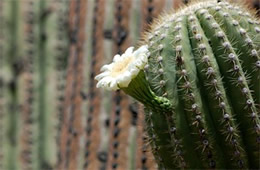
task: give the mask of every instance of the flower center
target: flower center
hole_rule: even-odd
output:
[[[131,57],[128,57],[123,60],[119,62],[116,62],[113,68],[112,67],[111,76],[114,77],[115,77],[126,71],[130,63],[131,63],[133,59],[132,55]]]

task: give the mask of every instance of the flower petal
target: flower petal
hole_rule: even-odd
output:
[[[130,46],[132,47],[130,47],[126,50],[124,54],[127,56],[128,56],[132,55],[134,47]]]
[[[118,80],[117,83],[118,83],[120,87],[127,87],[131,81],[131,73],[128,71],[124,73],[125,74],[121,76],[116,80]]]
[[[110,63],[109,65],[105,65],[101,67],[100,71],[103,72],[104,71],[111,70],[111,66],[112,66]]]
[[[102,80],[98,82],[96,86],[98,88],[103,88],[104,86],[104,82]]]
[[[136,67],[135,68],[131,68],[130,72],[132,76],[133,77],[134,77],[138,74],[140,70]]]
[[[108,84],[114,79],[110,77],[106,77],[102,79],[97,83],[97,88],[101,88],[100,87],[107,89],[108,85]]]
[[[118,54],[114,56],[113,61],[113,62],[117,62],[120,58],[121,56]]]
[[[96,80],[100,80],[105,77],[109,75],[109,72],[107,71],[105,72],[104,72],[96,76],[95,77]]]
[[[101,68],[102,73],[101,73],[94,78],[99,81],[97,84],[98,89],[100,87],[109,90],[116,90],[120,87],[127,87],[132,80],[132,79],[136,77],[141,69],[147,64],[148,58],[148,47],[147,45],[143,45],[135,51],[134,52],[134,47],[129,47],[125,52],[125,53],[120,56],[119,54],[115,55],[111,64],[105,65]],[[120,68],[122,67],[123,69]]]
[[[140,47],[132,54],[136,57],[139,57],[140,54],[144,54],[148,52],[148,46],[146,45],[144,45]]]
[[[114,90],[114,91],[118,89],[119,89],[117,85],[117,84],[116,80],[115,80],[111,81],[111,83],[109,84],[109,88],[110,90]]]

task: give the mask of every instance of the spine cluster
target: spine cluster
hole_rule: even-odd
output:
[[[35,15],[34,11],[35,7],[35,4],[31,1],[32,2],[27,2],[26,7],[26,19],[24,19],[26,24],[25,27],[26,36],[25,43],[27,48],[25,51],[25,58],[26,68],[24,71],[26,75],[25,79],[25,83],[24,81],[26,87],[25,92],[25,101],[23,107],[23,118],[24,118],[23,122],[24,126],[22,134],[23,145],[21,155],[21,159],[23,160],[23,164],[22,165],[24,169],[32,169],[34,168],[32,160],[34,150],[36,149],[32,147],[36,145],[35,138],[35,116],[33,108],[34,94],[34,88],[33,90],[34,84],[34,63],[33,54],[35,54],[35,46],[32,44],[36,41],[35,36]]]

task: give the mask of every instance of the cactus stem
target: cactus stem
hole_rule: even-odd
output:
[[[213,15],[215,18],[209,21],[204,18],[206,17],[199,14],[198,13],[198,17],[201,22],[207,36],[211,38],[212,46],[222,46],[225,42],[225,48],[213,48],[213,51],[217,59],[218,64],[221,72],[224,77],[223,81],[232,84],[232,80],[230,77],[235,78],[241,76],[243,80],[246,80],[245,75],[245,71],[244,73],[238,59],[234,59],[231,64],[224,62],[220,58],[224,55],[229,56],[231,53],[236,54],[235,50],[227,44],[231,44],[226,35],[221,41],[217,40],[219,38],[215,35],[218,31],[222,31],[223,24],[217,24],[219,23],[223,23],[223,21],[219,21],[216,15]],[[248,88],[247,82],[243,81],[239,87],[229,87],[229,91],[227,93],[232,97],[231,103],[233,107],[235,112],[234,117],[240,121],[242,126],[239,126],[239,130],[241,130],[243,136],[245,135],[248,137],[243,137],[246,148],[247,151],[251,150],[256,150],[257,146],[253,146],[249,143],[249,139],[256,138],[255,133],[250,135],[241,129],[246,129],[251,126],[247,120],[247,116],[242,116],[244,115],[249,114],[250,109],[256,111],[255,104],[250,93],[244,100],[242,90],[244,87]],[[210,30],[210,29],[206,24],[215,23],[215,28]],[[250,155],[254,152],[249,152],[249,161],[253,162]],[[209,12],[212,13],[215,9],[210,7]],[[250,100],[251,102],[249,106],[246,101]],[[242,105],[238,105],[234,103],[245,103]],[[234,101],[234,99],[241,99],[241,101]],[[245,110],[246,114],[243,111],[243,115],[240,110]],[[245,108],[245,106],[248,106],[249,110]],[[241,162],[237,165],[241,166]],[[222,12],[219,9],[218,12]],[[243,163],[247,163],[244,160]],[[250,148],[253,147],[254,149]],[[242,95],[240,96],[237,95]]]
[[[4,91],[5,91],[3,75],[2,76],[3,71],[4,55],[3,56],[4,46],[4,26],[3,28],[4,22],[3,10],[4,8],[4,3],[2,0],[0,3],[0,40],[0,50],[2,51],[0,54],[0,91],[0,169],[4,169],[4,141],[4,130],[5,132],[4,125],[4,120],[6,116],[4,113]]]
[[[18,157],[18,138],[17,138],[19,133],[18,124],[19,119],[18,108],[18,101],[17,76],[16,71],[14,66],[18,59],[18,41],[17,37],[19,37],[19,14],[18,16],[19,10],[20,2],[16,1],[9,1],[8,4],[10,9],[9,19],[8,17],[7,23],[9,23],[7,27],[8,31],[10,31],[8,35],[10,36],[7,44],[9,44],[8,49],[6,60],[8,61],[4,64],[7,64],[9,68],[10,66],[11,76],[12,76],[8,83],[9,87],[8,88],[9,95],[5,97],[7,97],[7,102],[6,100],[8,107],[7,112],[9,113],[7,117],[8,122],[6,126],[7,130],[7,137],[6,142],[8,143],[7,148],[7,152],[6,156],[7,162],[6,169],[12,169],[16,170],[19,166]],[[4,3],[8,3],[7,2],[4,1]]]

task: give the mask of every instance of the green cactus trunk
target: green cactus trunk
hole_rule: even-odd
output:
[[[4,139],[4,159],[6,164],[3,164],[3,167],[7,167],[7,169],[15,169],[20,165],[17,163],[18,157],[19,148],[18,144],[19,124],[18,125],[20,116],[17,111],[18,107],[18,92],[17,88],[19,80],[17,76],[19,73],[18,69],[17,71],[18,55],[20,54],[20,50],[18,47],[18,43],[21,39],[21,35],[19,31],[20,25],[18,13],[19,9],[19,4],[15,1],[3,1],[4,5],[9,9],[9,12],[5,11],[4,15],[9,24],[5,26],[5,33],[9,34],[9,36],[6,36],[6,41],[9,45],[8,47],[4,47],[5,49],[5,54],[3,58],[3,62],[5,67],[1,70],[9,74],[7,75],[3,75],[3,79],[4,85],[3,84],[4,92],[3,97],[4,99],[5,107],[3,112],[7,112],[10,114],[4,114],[4,133],[8,135]],[[5,82],[8,78],[8,83]]]
[[[157,107],[155,103],[148,103],[143,97],[132,95],[143,103],[147,107],[146,116],[147,130],[149,134],[154,154],[160,168],[170,169],[175,168],[229,168],[233,169],[244,168],[259,168],[260,130],[259,113],[260,85],[260,33],[259,22],[248,13],[235,6],[225,2],[206,1],[191,5],[175,14],[163,16],[156,24],[152,25],[152,29],[146,36],[145,41],[148,45],[149,53],[148,63],[145,69],[145,74],[152,92],[157,96],[161,96],[172,104],[172,109],[168,109],[163,106]],[[127,94],[134,93],[123,89]]]
[[[0,59],[0,155],[0,169],[53,169],[57,163],[56,137],[58,132],[56,126],[59,120],[55,116],[58,105],[56,101],[59,96],[64,93],[63,89],[55,89],[59,84],[64,83],[64,78],[62,78],[63,82],[58,80],[66,68],[66,54],[61,54],[60,48],[64,48],[64,53],[66,53],[69,40],[65,37],[57,38],[66,35],[67,31],[64,26],[62,31],[58,27],[59,23],[57,21],[62,17],[66,19],[66,16],[59,16],[58,11],[54,10],[55,2],[40,0],[16,1],[18,0],[5,0],[0,3],[1,10],[0,17],[1,22],[0,31],[1,50]],[[59,12],[65,11],[68,5],[66,1],[59,1]]]

